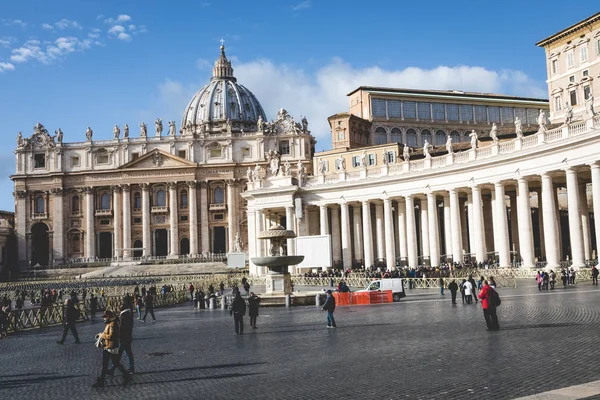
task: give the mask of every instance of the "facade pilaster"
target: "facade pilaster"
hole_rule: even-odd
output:
[[[198,210],[197,203],[197,181],[188,181],[189,193],[189,215],[190,247],[190,255],[195,256],[199,255],[198,246],[198,218],[197,214]],[[206,202],[201,204],[202,209],[209,207]],[[202,248],[203,252],[207,252],[210,250],[207,248]],[[201,187],[201,192],[203,190]]]
[[[373,239],[372,235],[371,212],[370,205],[369,201],[362,201],[362,219],[363,217],[362,226],[363,231],[364,253],[364,266],[367,268],[371,267],[374,263],[373,256]]]
[[[577,174],[577,172],[571,168],[565,168],[567,188],[569,229],[571,252],[573,267],[584,267],[584,254],[583,237],[581,223],[581,217],[579,193],[579,184]]]
[[[95,236],[94,217],[94,189],[91,187],[84,188],[85,196],[85,250],[86,258],[90,259],[94,259],[96,257],[95,246],[95,242],[96,234]]]
[[[533,240],[533,231],[531,215],[529,191],[529,184],[527,180],[523,178],[519,178],[518,180],[516,204],[516,213],[511,212],[511,218],[514,214],[518,219],[519,252],[522,260],[522,266],[528,268],[535,268],[535,260]]]
[[[394,240],[395,236],[394,231],[393,215],[392,211],[391,200],[387,197],[383,199],[384,217],[385,237],[386,259],[386,264],[388,271],[393,269],[396,265],[396,260]]]
[[[592,197],[594,217],[594,223],[596,235],[595,234],[596,244],[596,257],[599,258],[598,254],[600,251],[600,166],[597,162],[590,165],[591,170],[592,190]]]
[[[487,260],[485,240],[485,233],[483,213],[483,204],[480,187],[476,186],[471,187],[471,191],[473,206],[472,205],[473,213],[473,234],[475,246],[475,258],[477,262],[484,262]]]
[[[439,232],[438,216],[437,207],[437,201],[436,196],[432,193],[427,193],[428,219],[429,234],[430,254],[430,262],[432,267],[438,267],[440,264],[440,255]]]
[[[142,192],[142,232],[143,250],[142,254],[144,257],[148,257],[152,255],[151,232],[150,222],[151,216],[150,210],[149,191],[149,186],[146,182],[141,184]]]
[[[113,252],[113,258],[118,259],[121,255],[120,249],[122,248],[122,238],[121,215],[121,206],[122,204],[120,188],[119,186],[113,186],[111,187],[113,198]]]
[[[131,240],[131,208],[130,189],[130,185],[122,185],[122,197],[123,219],[123,247],[124,249],[122,253],[123,258],[128,259],[131,255],[131,251],[128,249],[132,247]]]
[[[53,254],[52,258],[55,262],[59,262],[67,258],[64,250],[65,236],[64,205],[64,192],[62,188],[53,188],[51,192],[53,196],[54,205],[53,216],[53,229],[54,233],[53,238]]]
[[[170,244],[170,249],[169,256],[172,258],[177,258],[179,254],[179,246],[178,223],[178,207],[177,182],[168,182],[169,194],[169,206]]]
[[[495,199],[497,219],[498,224],[495,228],[495,235],[497,232],[498,240],[499,267],[507,267],[511,265],[510,258],[509,238],[508,231],[508,226],[505,199],[505,190],[504,183],[500,182],[494,183],[495,189]]]
[[[414,208],[414,199],[412,195],[405,196],[406,204],[406,219],[407,241],[408,265],[411,268],[418,268],[418,257],[417,248],[415,215]]]
[[[18,262],[24,262],[28,260],[27,245],[26,234],[27,236],[27,227],[26,223],[27,219],[27,191],[23,190],[15,190],[16,200],[16,228],[17,250]]]
[[[196,199],[197,186],[200,188],[200,239],[196,238],[196,249],[200,240],[201,246],[200,248],[202,253],[210,253],[209,217],[208,186],[208,182],[199,182],[199,184],[190,189],[190,198],[192,190]],[[196,226],[195,231],[198,232],[197,225],[197,216],[196,218]],[[197,215],[197,205],[196,207],[196,217]]]
[[[378,201],[375,205],[375,209],[376,225],[375,229],[376,233],[376,246],[377,252],[376,256],[377,260],[382,260],[385,256],[385,249],[384,232],[383,209],[383,204]]]
[[[363,244],[362,231],[361,210],[360,205],[356,204],[352,206],[353,214],[353,237],[354,259],[357,260],[363,260]]]
[[[542,174],[542,203],[544,237],[547,266],[548,269],[555,269],[559,267],[559,254],[558,230],[556,216],[555,200],[556,194],[554,189],[552,177],[547,174]]]
[[[234,248],[235,236],[237,229],[236,217],[237,213],[238,206],[236,190],[236,183],[230,180],[227,184],[227,204],[228,214],[227,212],[228,220],[228,240],[227,251],[232,252]],[[288,249],[289,252],[289,246]]]

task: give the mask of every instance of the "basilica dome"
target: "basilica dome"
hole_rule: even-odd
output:
[[[260,117],[266,122],[266,116],[261,105],[252,92],[242,85],[237,83],[237,79],[233,76],[233,69],[230,62],[225,55],[225,49],[222,44],[220,58],[214,62],[213,76],[208,84],[200,89],[191,100],[184,112],[181,126],[184,131],[192,130],[217,131],[224,127],[229,119],[230,124],[239,129],[256,130],[256,122]]]

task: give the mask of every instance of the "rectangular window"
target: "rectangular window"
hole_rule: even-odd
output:
[[[35,154],[34,157],[34,167],[37,168],[45,168],[45,154]]]
[[[188,217],[187,215],[184,215],[180,216],[180,221],[182,222],[186,222],[188,221]]]
[[[586,100],[590,97],[591,91],[590,87],[591,86],[588,85],[584,86],[583,91],[584,95],[584,99]]]
[[[569,82],[575,82],[575,76],[573,75],[569,77]]]
[[[528,108],[527,111],[527,124],[532,125],[537,125],[537,119],[539,114],[539,110],[537,109]]]
[[[372,113],[373,117],[386,117],[386,100],[382,99],[373,98],[372,101]]]
[[[404,119],[416,119],[416,103],[412,101],[403,101],[402,103],[403,109],[403,113]]]
[[[523,108],[515,108],[515,118],[518,117],[524,125],[525,124],[527,123],[527,110]]]
[[[387,102],[388,112],[388,116],[391,118],[400,118],[401,116],[401,101],[397,100],[388,100]]]
[[[337,140],[340,141],[344,141],[345,139],[345,131],[344,129],[337,131]]]
[[[577,105],[577,92],[574,90],[570,92],[570,105],[573,106]]]
[[[566,64],[567,68],[572,68],[574,65],[574,55],[573,50],[571,50],[567,52],[566,57]]]
[[[186,150],[179,150],[178,153],[178,157],[185,159],[187,158],[187,154]]]
[[[136,217],[133,220],[135,225],[136,224],[141,224],[142,222],[142,218],[138,217]]]
[[[243,148],[242,149],[242,157],[247,158],[251,157],[251,148],[249,147],[245,147]]]
[[[472,105],[460,105],[460,120],[463,121],[467,121],[472,122],[473,120],[473,109]]]
[[[588,51],[587,44],[580,46],[580,60],[582,63],[588,61]]]
[[[135,152],[133,153],[132,153],[131,157],[131,161],[133,161],[139,158],[140,157],[140,153],[139,152]]]
[[[386,152],[386,155],[388,163],[394,163],[395,161],[395,152],[393,151],[390,151]]]
[[[502,123],[513,123],[514,121],[514,111],[512,107],[503,107],[501,108],[502,116]]]
[[[562,108],[562,100],[560,96],[556,96],[554,99],[554,105],[555,111],[560,111]]]
[[[500,109],[497,107],[488,107],[488,112],[489,122],[495,123],[499,123],[500,121]]]
[[[105,219],[101,219],[103,220],[100,220],[100,225],[110,225],[110,220]]]
[[[279,153],[282,155],[289,155],[290,153],[290,144],[288,140],[284,140],[279,143]]]
[[[376,158],[376,154],[369,154],[368,157],[368,165],[371,166],[376,165],[377,163]]]
[[[459,106],[456,104],[447,104],[446,107],[447,120],[450,121],[458,121],[459,119]]]
[[[556,59],[552,60],[552,74],[558,74],[558,61],[559,60]]]
[[[445,121],[445,105],[440,103],[432,103],[432,109],[433,119],[436,121]]]
[[[74,167],[79,167],[80,165],[80,158],[77,156],[73,156],[75,157],[71,157],[71,166]]]
[[[224,220],[224,214],[213,214],[213,220]]]
[[[222,150],[221,148],[213,149],[215,148],[211,149],[210,150],[209,155],[210,153],[210,158],[221,158],[222,156]]]
[[[430,103],[425,103],[419,102],[417,103],[418,109],[418,119],[423,120],[431,120],[431,107]]]
[[[476,105],[475,107],[474,105],[474,113],[475,121],[478,122],[487,122],[487,110],[486,106],[480,106]]]
[[[97,154],[97,164],[108,164],[109,162],[109,155],[107,154]]]
[[[354,168],[359,167],[360,167],[360,156],[353,156],[352,159],[352,165]]]
[[[583,73],[583,77],[588,77],[589,75],[589,70],[584,70]]]
[[[342,160],[340,159],[336,159],[334,164],[335,166],[335,170],[338,171],[341,169],[342,164]]]

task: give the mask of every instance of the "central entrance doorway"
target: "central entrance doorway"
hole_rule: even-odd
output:
[[[34,266],[38,264],[44,266],[48,266],[49,256],[49,245],[48,226],[42,222],[34,224],[31,229],[32,237],[32,248],[31,265]]]
[[[168,256],[168,235],[166,229],[156,229],[155,232],[154,242],[155,246],[155,256]]]
[[[216,226],[218,227],[213,227],[213,253],[226,253],[226,228],[221,226],[222,227]]]
[[[102,259],[113,258],[112,243],[112,232],[100,232],[98,235],[98,246],[99,250],[98,253],[98,257]]]

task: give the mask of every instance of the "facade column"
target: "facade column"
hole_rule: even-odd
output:
[[[331,226],[332,252],[334,261],[342,260],[342,255],[341,238],[340,227],[339,210],[337,206],[331,206]]]
[[[499,264],[500,267],[507,267],[511,265],[509,244],[508,225],[505,198],[505,192],[504,183],[500,182],[494,184],[495,188],[496,210],[498,225],[495,229],[495,233],[498,232],[498,242]]]
[[[25,264],[28,259],[27,244],[27,227],[26,223],[27,219],[27,191],[23,190],[17,190],[16,193],[16,230],[17,246],[18,250],[17,252],[18,262]]]
[[[255,226],[255,239],[257,238],[260,233],[264,230],[265,224],[265,219],[264,214],[262,210],[255,210],[255,216],[254,220]],[[266,252],[264,250],[264,240],[254,240],[251,244],[249,239],[249,247],[254,245],[256,257],[261,257],[266,255]],[[257,275],[264,275],[266,267],[255,266],[255,270]]]
[[[475,236],[474,219],[473,202],[473,198],[472,193],[467,193],[467,199],[466,203],[467,207],[467,215],[468,231],[469,253],[469,258],[471,262],[476,259],[475,252],[476,245],[475,244]]]
[[[511,212],[511,219],[514,214],[518,219],[519,252],[522,260],[522,266],[528,268],[535,268],[535,263],[533,231],[530,205],[529,186],[528,181],[523,178],[519,178],[518,181],[516,205],[516,213]]]
[[[55,262],[65,260],[66,256],[64,246],[65,241],[64,208],[64,192],[62,188],[53,188],[51,191],[53,195],[54,206],[53,215],[53,242],[52,246],[54,253],[52,258]]]
[[[428,204],[427,199],[420,199],[420,225],[421,229],[422,265],[427,265],[426,260],[431,265],[430,253],[429,232]]]
[[[364,254],[364,266],[367,268],[371,267],[374,263],[373,258],[373,239],[372,235],[371,212],[370,205],[369,201],[362,201],[362,219],[363,217],[362,226],[363,232]]]
[[[130,185],[122,185],[122,198],[123,220],[122,222],[123,226],[123,249],[122,256],[125,260],[132,256],[129,248],[131,248],[131,216],[130,214],[131,210],[130,189]]]
[[[486,222],[483,227],[485,235],[485,247],[485,259],[488,259],[488,253],[495,253],[495,242],[493,228],[494,216],[492,200],[494,196],[493,189],[489,197],[482,194],[483,214],[483,218]]]
[[[327,205],[319,205],[320,225],[320,235],[325,235],[329,234],[328,208]]]
[[[469,248],[469,238],[468,231],[467,214],[466,199],[459,197],[460,226],[461,228],[461,243],[462,247],[461,260],[463,260],[465,254]]]
[[[351,234],[351,230],[349,214],[349,210],[347,202],[343,202],[339,205],[341,206],[341,233],[342,253],[342,257],[344,269],[351,268],[352,264]]]
[[[599,255],[600,251],[600,166],[597,162],[590,165],[591,169],[592,191],[592,196],[594,217],[594,221],[596,244],[596,258],[600,259]]]
[[[238,208],[238,205],[236,191],[236,183],[233,181],[227,181],[227,206],[228,228],[228,233],[227,252],[232,252],[234,249],[235,236],[237,229],[236,217]],[[295,229],[290,229],[295,232]],[[289,252],[289,246],[288,249]]]
[[[566,176],[568,203],[568,210],[569,228],[571,252],[573,267],[578,268],[584,266],[584,255],[583,236],[581,227],[581,223],[579,187],[577,172],[571,168],[565,168]]]
[[[177,182],[168,182],[169,194],[169,210],[170,238],[170,251],[169,256],[173,258],[177,258],[179,254],[179,247],[178,224],[178,217],[177,186]]]
[[[517,254],[521,254],[519,236],[520,232],[519,228],[518,209],[517,193],[516,192],[514,196],[510,194],[510,226],[512,239],[510,245],[510,249],[517,252]]]
[[[567,258],[564,253],[563,246],[562,224],[562,220],[561,215],[559,203],[557,191],[558,191],[558,185],[555,185],[553,188],[555,207],[555,215],[554,217],[556,221],[556,228],[557,232],[556,234],[558,246],[558,254],[559,260],[564,260]]]
[[[85,250],[86,258],[90,259],[94,259],[96,257],[95,238],[96,238],[94,222],[94,189],[91,187],[84,188],[85,194]]]
[[[541,174],[542,182],[543,223],[545,248],[547,264],[547,269],[555,269],[559,267],[559,248],[560,244],[557,239],[558,237],[558,230],[556,216],[555,199],[556,195],[553,184],[552,177],[547,174]]]
[[[398,220],[397,224],[398,230],[397,234],[399,243],[398,249],[400,258],[402,265],[406,265],[407,259],[407,241],[406,218],[406,203],[404,198],[397,200],[397,220]]]
[[[580,203],[581,221],[584,252],[584,261],[591,260],[591,239],[589,217],[589,209],[587,199],[587,189],[585,183],[581,183],[579,186],[579,195]]]
[[[119,260],[122,256],[121,250],[123,246],[122,244],[121,209],[122,204],[121,195],[121,188],[118,186],[112,186],[113,200],[113,240],[114,244],[113,248],[113,252],[115,259]]]
[[[198,243],[200,243],[200,251],[203,253],[210,253],[210,246],[209,223],[209,217],[208,186],[208,182],[199,182],[199,185],[195,186],[200,188],[200,239],[196,238],[196,248],[198,248]],[[196,197],[196,188],[189,190],[194,192]],[[196,223],[196,233],[197,231],[197,221]],[[197,214],[197,205],[195,209]]]
[[[405,197],[406,201],[406,219],[407,241],[408,265],[411,268],[417,268],[418,266],[417,239],[416,241],[416,229],[414,207],[414,200],[411,194]]]
[[[539,239],[540,245],[540,257],[546,257],[545,247],[544,230],[543,206],[542,195],[542,189],[540,184],[540,188],[537,193],[538,201],[538,222],[540,235]]]
[[[475,258],[477,262],[485,262],[487,258],[485,240],[485,225],[483,214],[483,204],[481,194],[481,190],[479,186],[470,187],[472,191],[473,227],[473,234],[475,245]]]
[[[256,246],[253,244],[258,241],[257,238],[255,211],[251,209],[248,209],[247,214],[247,224],[248,230],[247,235],[248,245],[247,250],[248,248],[249,271],[250,275],[258,275],[258,269],[256,265],[252,261],[253,258],[257,256],[256,251]]]
[[[443,196],[443,206],[444,228],[444,233],[445,257],[446,262],[451,258],[453,253],[452,248],[452,239],[451,216],[451,212],[450,205],[449,194],[445,193]]]
[[[293,205],[286,207],[286,230],[288,230],[296,232],[295,225],[295,214]],[[287,239],[287,255],[295,255],[295,239]]]
[[[145,257],[152,256],[151,236],[150,219],[151,217],[149,199],[149,186],[146,182],[141,184],[142,192],[142,208],[143,238],[143,251],[142,255]]]
[[[198,234],[197,203],[197,191],[196,189],[197,185],[197,181],[189,181],[188,184],[189,191],[188,195],[189,211],[189,228],[190,236],[189,240],[190,244],[190,256],[196,256],[199,254],[198,247]],[[201,205],[203,209],[208,207],[208,204],[206,202]],[[209,248],[203,248],[203,252],[209,252]],[[208,227],[207,223],[206,221],[207,229]],[[208,231],[207,234],[208,237]]]
[[[450,189],[449,191],[451,226],[451,234],[452,250],[453,262],[460,263],[462,262],[462,252],[463,254],[461,233],[462,232],[460,224],[461,223],[460,212],[460,205],[458,196],[458,192],[454,189]]]
[[[439,233],[439,229],[437,207],[437,201],[436,196],[432,193],[427,193],[428,219],[429,236],[430,252],[430,265],[433,267],[438,267],[440,264],[440,254]]]
[[[383,259],[385,255],[384,229],[383,214],[383,204],[378,202],[375,204],[376,228],[375,226],[377,245],[377,255],[376,253],[377,260]]]
[[[386,266],[388,271],[394,269],[396,265],[396,260],[394,240],[395,236],[394,231],[393,214],[392,210],[391,201],[388,196],[383,199],[384,217],[385,237],[386,259]]]
[[[356,260],[363,260],[363,247],[362,228],[361,213],[361,209],[359,205],[356,204],[352,206],[353,212],[353,236],[354,258]]]
[[[493,235],[494,251],[496,262],[499,262],[498,258],[499,246],[498,239],[499,241],[500,234],[497,230],[500,224],[498,220],[499,219],[497,209],[496,195],[495,190],[491,190],[491,208],[493,224]]]

